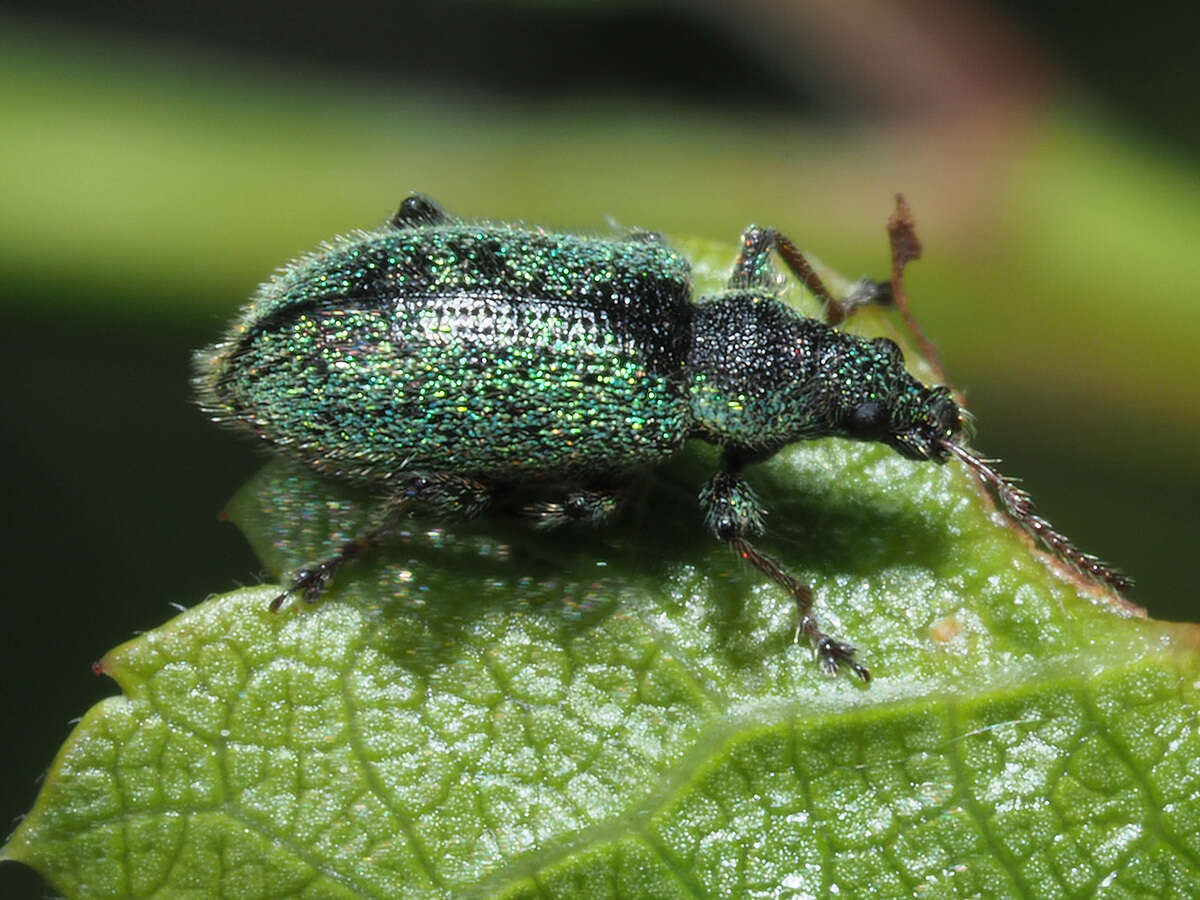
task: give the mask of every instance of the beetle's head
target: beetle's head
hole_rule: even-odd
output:
[[[945,385],[932,388],[923,388],[915,409],[907,422],[887,439],[887,443],[903,455],[911,459],[944,462],[950,457],[944,444],[956,442],[964,427],[964,413],[953,398],[949,389]]]
[[[841,431],[847,438],[884,442],[909,459],[945,462],[950,456],[945,444],[957,442],[964,425],[964,412],[954,400],[949,389],[943,386],[928,388],[905,371],[901,352],[894,342],[879,337],[870,343],[879,354],[861,372],[857,390],[841,389]]]

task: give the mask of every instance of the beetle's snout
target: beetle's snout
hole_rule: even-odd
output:
[[[930,460],[945,462],[950,456],[944,444],[956,442],[964,427],[963,411],[954,400],[948,388],[940,386],[929,390],[921,405],[921,413],[912,424],[892,436],[889,442],[893,448],[908,458],[921,461]]]
[[[945,462],[949,457],[949,452],[944,445],[948,443],[956,443],[964,428],[964,416],[963,411],[953,398],[949,389],[940,385],[932,391],[931,398],[932,426],[930,435],[931,457],[939,462]]]

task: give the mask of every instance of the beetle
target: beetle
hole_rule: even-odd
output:
[[[744,478],[745,469],[795,442],[823,437],[882,442],[909,459],[942,463],[955,456],[982,478],[1011,517],[1074,568],[1120,591],[1130,580],[1072,544],[1035,513],[1027,495],[961,442],[965,415],[946,386],[927,386],[907,373],[901,349],[891,339],[854,336],[831,326],[865,302],[888,302],[889,284],[861,280],[843,300],[835,299],[791,240],[772,228],[747,227],[725,291],[693,299],[688,261],[652,231],[606,240],[517,225],[460,220],[420,194],[410,195],[384,228],[336,238],[286,266],[260,288],[223,340],[195,355],[195,382],[201,407],[218,423],[247,431],[323,475],[364,486],[380,499],[372,524],[330,556],[301,568],[271,604],[273,611],[294,593],[314,603],[339,567],[411,514],[442,521],[470,518],[528,492],[515,508],[540,528],[609,522],[621,507],[631,474],[671,458],[692,437],[721,447],[720,467],[698,494],[707,530],[790,594],[821,670],[833,676],[844,666],[866,682],[871,676],[851,645],[824,633],[814,615],[811,589],[749,540],[763,531],[764,508]],[[826,321],[804,316],[783,302],[774,255],[825,304]]]

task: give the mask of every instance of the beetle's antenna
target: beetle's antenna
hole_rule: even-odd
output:
[[[1011,479],[1004,476],[993,467],[993,461],[984,459],[961,445],[948,440],[940,440],[939,445],[957,457],[994,492],[1005,512],[1024,529],[1061,559],[1080,572],[1121,592],[1133,586],[1133,579],[1121,573],[1095,556],[1082,551],[1045,519],[1036,513],[1031,497]]]
[[[903,280],[905,268],[911,262],[921,258],[923,250],[921,242],[916,233],[916,220],[903,195],[898,192],[895,196],[895,210],[887,222],[891,259],[890,293],[891,299],[916,342],[922,354],[933,369],[938,381],[945,383],[945,378],[937,348],[920,327],[909,306]]]

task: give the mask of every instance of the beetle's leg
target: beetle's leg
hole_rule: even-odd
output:
[[[617,514],[626,499],[625,493],[619,489],[605,487],[599,488],[573,490],[566,494],[561,501],[538,502],[522,507],[521,513],[532,518],[536,528],[544,530],[575,522],[597,526],[605,524]]]
[[[388,530],[388,526],[377,526],[366,530],[340,546],[336,552],[316,562],[307,564],[291,573],[289,586],[272,600],[268,607],[271,612],[276,612],[291,595],[299,595],[309,604],[317,602],[328,583],[341,566],[358,555],[365,549],[380,539]]]
[[[403,229],[429,225],[445,224],[450,221],[450,217],[433,201],[421,194],[415,193],[407,197],[400,206],[389,222],[393,227]]]
[[[378,509],[370,522],[360,533],[323,559],[306,565],[292,573],[288,588],[272,600],[269,609],[276,612],[289,596],[298,594],[308,603],[316,602],[332,578],[343,565],[394,530],[398,521],[410,515],[438,520],[468,519],[479,515],[487,506],[491,495],[489,489],[482,483],[460,476],[436,473],[407,473],[398,485],[397,489]]]
[[[474,479],[447,473],[407,472],[397,483],[396,489],[387,500],[388,518],[393,521],[402,516],[448,521],[471,519],[480,515],[491,502],[492,492],[489,486]]]
[[[864,277],[852,282],[844,297],[835,306],[827,309],[827,323],[833,325],[839,324],[847,319],[862,307],[869,305],[889,306],[893,304],[893,293],[890,281],[877,281]]]
[[[839,324],[859,308],[870,303],[885,305],[891,302],[890,282],[876,282],[870,279],[861,279],[853,284],[845,297],[840,300],[833,296],[799,249],[788,237],[775,229],[750,226],[741,236],[741,248],[728,284],[729,288],[770,287],[773,283],[773,271],[770,265],[770,252],[776,251],[787,267],[825,307],[827,324]]]
[[[822,632],[812,611],[813,595],[810,587],[791,574],[774,558],[757,550],[746,538],[746,534],[762,533],[765,512],[747,482],[740,476],[738,463],[727,458],[722,468],[701,491],[700,500],[708,528],[720,540],[728,543],[736,553],[789,592],[796,604],[798,616],[797,637],[802,633],[808,637],[821,670],[828,675],[835,675],[843,663],[864,682],[870,680],[870,672],[854,659],[855,648]]]

